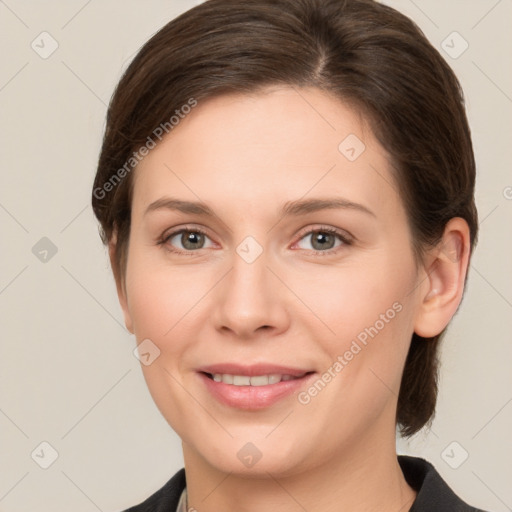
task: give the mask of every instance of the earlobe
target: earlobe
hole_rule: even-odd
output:
[[[436,336],[446,327],[457,310],[462,298],[469,259],[470,245],[469,227],[464,219],[457,217],[451,219],[446,225],[442,240],[435,248],[429,251],[423,279],[423,286],[419,286],[421,293],[414,328],[414,332],[422,337],[429,338]]]
[[[134,334],[133,325],[129,310],[126,289],[123,277],[119,268],[118,267],[116,259],[116,238],[115,233],[108,245],[109,257],[115,281],[118,298],[124,317],[125,325],[128,331],[132,334]]]

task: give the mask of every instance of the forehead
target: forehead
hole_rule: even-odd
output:
[[[223,207],[242,205],[246,211],[259,211],[271,205],[280,206],[285,202],[308,196],[337,195],[369,205],[374,211],[398,200],[388,156],[385,150],[376,140],[362,115],[342,102],[315,88],[274,87],[253,95],[228,95],[212,98],[198,104],[139,164],[136,170],[133,207],[135,213],[143,214],[140,210],[166,193],[186,199],[212,201]]]

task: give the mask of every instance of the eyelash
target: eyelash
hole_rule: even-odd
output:
[[[180,255],[189,256],[196,256],[197,251],[184,251],[173,247],[166,243],[170,240],[170,239],[179,234],[186,232],[199,233],[208,236],[205,230],[197,227],[185,227],[169,233],[164,233],[161,238],[158,242],[158,244],[164,247],[168,252]]]
[[[303,239],[308,235],[315,233],[326,233],[336,235],[342,243],[342,245],[334,248],[322,251],[316,250],[309,250],[309,252],[315,255],[324,256],[330,255],[336,253],[345,246],[349,246],[352,245],[353,241],[338,230],[334,228],[326,226],[321,226],[301,233],[296,243]],[[168,251],[175,254],[187,256],[195,256],[199,250],[191,251],[193,250],[184,251],[173,247],[166,243],[177,235],[185,232],[194,233],[199,233],[207,237],[209,236],[203,228],[195,227],[185,227],[169,233],[164,233],[157,243],[157,244],[162,246]]]
[[[326,256],[333,255],[337,253],[345,247],[352,245],[352,240],[337,229],[327,226],[321,226],[316,228],[301,232],[297,241],[294,245],[307,236],[316,233],[325,233],[337,236],[342,243],[340,246],[330,249],[322,251],[311,249],[310,254],[321,256]]]

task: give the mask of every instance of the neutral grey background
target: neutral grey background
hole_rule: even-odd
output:
[[[118,511],[135,504],[159,488],[183,464],[180,441],[153,404],[133,351],[136,340],[125,330],[105,249],[101,245],[90,205],[91,188],[104,125],[106,106],[120,75],[140,46],[170,19],[199,2],[187,0],[91,0],[45,1],[0,0],[0,43],[2,50],[0,74],[1,143],[0,233],[2,244],[0,272],[1,344],[0,371],[0,511]],[[457,493],[476,506],[498,512],[512,510],[512,387],[511,383],[512,339],[512,176],[510,169],[512,146],[511,0],[442,1],[438,0],[400,0],[387,2],[413,18],[456,71],[465,90],[478,165],[477,200],[480,216],[480,241],[471,265],[467,293],[444,342],[440,400],[437,417],[431,429],[421,433],[408,443],[398,441],[399,452],[420,455],[431,461]]]

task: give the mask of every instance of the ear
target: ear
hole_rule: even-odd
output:
[[[121,274],[116,261],[117,239],[117,235],[115,232],[108,244],[109,254],[110,261],[115,280],[118,298],[123,312],[126,327],[131,334],[134,334],[133,325],[129,310],[124,277]]]
[[[420,336],[428,338],[438,335],[448,324],[457,310],[462,299],[470,252],[470,236],[468,224],[465,220],[459,217],[454,217],[446,225],[442,240],[435,248],[429,251],[420,288],[421,292],[419,309],[415,319],[414,332]]]

